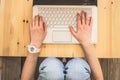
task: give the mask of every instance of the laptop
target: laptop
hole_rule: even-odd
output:
[[[34,0],[33,5],[34,3],[33,10],[33,18],[35,15],[39,15],[43,16],[43,19],[47,26],[47,35],[43,43],[50,44],[79,44],[81,43],[77,41],[74,37],[75,36],[72,36],[71,32],[70,32],[68,27],[71,25],[73,26],[75,30],[77,30],[76,19],[76,14],[81,12],[83,10],[87,12],[89,16],[92,16],[93,18],[93,24],[92,31],[91,42],[92,44],[96,44],[97,42],[97,0]]]

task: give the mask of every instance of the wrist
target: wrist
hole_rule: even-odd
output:
[[[36,54],[40,52],[41,48],[39,46],[39,48],[34,45],[30,44],[29,46],[28,44],[28,52],[32,54]]]
[[[94,45],[90,43],[89,43],[82,43],[80,44],[84,47],[90,47]]]
[[[37,48],[41,48],[42,44],[41,42],[40,44],[32,43],[31,41],[30,45],[32,45],[36,47]]]
[[[38,57],[40,55],[38,53],[34,54],[27,53],[29,54],[26,56],[33,56]]]

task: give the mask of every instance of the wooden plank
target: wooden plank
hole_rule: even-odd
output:
[[[3,28],[2,26],[3,34],[3,42],[0,44],[3,44],[4,42],[3,49],[4,50],[0,50],[1,51],[2,51],[0,54],[2,56],[18,56],[22,54],[20,53],[24,53],[24,49],[23,42],[24,41],[23,38],[23,33],[22,35],[23,31],[23,26],[24,28],[23,24],[24,10],[24,3],[23,1],[25,0],[18,0],[20,1],[12,0],[2,0],[0,1],[4,1],[4,8],[3,8],[4,10],[2,15],[3,17],[3,22],[2,20]]]
[[[21,68],[21,58],[8,57],[4,57],[3,59],[2,57],[2,69],[1,80],[20,80]]]
[[[109,59],[99,59],[101,66],[103,72],[104,80],[110,80],[108,78],[108,73],[109,75],[108,71],[109,72],[108,69],[109,66],[112,66],[110,65],[108,65],[108,63]]]
[[[103,58],[107,57],[111,57],[111,35],[110,37],[111,33],[111,29],[110,31],[111,27],[111,20],[110,22],[111,18],[111,14],[110,7],[111,9],[110,4],[110,0],[98,0],[98,43],[94,46],[96,46],[96,49],[98,56]]]
[[[0,38],[1,36],[0,43],[0,54],[2,54],[3,50],[3,35],[4,23],[3,24],[4,20],[4,16],[3,18],[4,13],[4,9],[5,5],[4,7],[5,1],[3,0],[1,1],[0,2]]]
[[[2,23],[0,25],[1,25],[1,37],[2,37],[2,39],[0,44],[1,44],[2,50],[0,51],[3,56],[3,52],[8,52],[9,53],[9,48],[7,47],[9,43],[8,37],[9,38],[9,35],[8,34],[10,31],[9,31],[9,27],[8,27],[8,30],[7,29],[5,30],[5,27],[4,26],[8,25],[4,23],[8,23],[8,18],[10,17],[8,15],[6,15],[7,13],[4,12],[8,12],[5,10],[7,6],[6,6],[6,1],[5,0],[1,0],[1,16],[2,17],[0,22]],[[7,19],[6,22],[5,22],[5,16],[8,17]],[[7,41],[4,43],[4,41]],[[8,6],[10,6],[10,4]],[[4,36],[6,34],[6,36]],[[5,44],[3,45],[3,44]],[[6,50],[4,51],[4,50]],[[2,21],[2,22],[1,21]],[[7,28],[7,27],[6,28]]]
[[[120,59],[114,58],[116,59],[100,59],[100,62],[102,67],[104,78],[104,80],[120,80],[120,75],[119,77],[120,71],[120,67],[119,69],[120,63]]]
[[[13,42],[12,37],[10,38],[10,34],[12,36],[12,31],[11,32],[12,24],[11,23],[10,17],[12,17],[10,16],[10,10],[7,10],[11,8],[11,1],[8,1],[9,4],[6,4],[8,2],[5,0],[5,5],[4,6],[5,6],[5,9],[4,9],[4,22],[3,23],[4,24],[4,27],[3,27],[3,43],[5,44],[3,45],[3,53],[2,53],[3,57],[4,55],[11,55],[9,53],[12,53],[13,51],[15,51],[16,46],[14,46],[16,44],[12,43],[12,45],[10,45],[12,41]],[[12,48],[12,46],[14,46],[14,48]],[[17,32],[17,30],[14,31]],[[11,49],[10,49],[10,46],[11,46]],[[14,33],[16,35],[16,33]],[[12,49],[12,50],[11,50]],[[14,49],[14,50],[13,50]]]
[[[3,80],[1,79],[2,71],[2,58],[0,58],[0,80]]]
[[[10,53],[11,56],[21,56],[22,53],[24,53],[24,39],[23,34],[24,36],[23,32],[24,34],[23,30],[24,32],[24,22],[23,24],[24,16],[24,9],[25,3],[24,5],[24,0],[18,0],[20,1],[12,0],[10,1],[12,2],[11,5],[12,5],[11,9],[10,13],[11,11],[11,19],[12,23],[11,21],[12,25],[12,32],[13,34],[9,36],[12,37],[11,44],[10,45],[11,50]],[[15,45],[11,46],[13,43]],[[15,52],[12,52],[13,51]]]
[[[120,56],[120,15],[119,17],[120,13],[120,1],[118,0],[113,0],[111,1],[111,5],[112,9],[111,7],[112,13],[112,20],[111,18],[112,26],[112,55],[113,57],[117,57]]]

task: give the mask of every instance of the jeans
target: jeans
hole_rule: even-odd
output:
[[[59,59],[55,58],[46,58],[41,64],[39,68],[39,75],[38,80],[91,80],[90,77],[91,71],[89,66],[88,63],[84,60],[80,58],[74,58],[68,61],[68,63],[64,66],[63,64]]]

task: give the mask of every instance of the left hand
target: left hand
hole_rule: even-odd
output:
[[[69,28],[72,34],[82,45],[86,45],[90,44],[91,39],[92,27],[93,21],[91,16],[90,19],[91,20],[89,20],[87,12],[83,11],[82,11],[80,15],[78,12],[77,17],[77,30],[76,32],[72,26],[69,27]]]
[[[44,39],[45,39],[47,32],[46,24],[43,22],[42,16],[38,16],[40,15],[36,16],[35,16],[33,20],[33,22],[30,26],[30,32],[31,40],[31,44],[38,48],[40,48]]]

